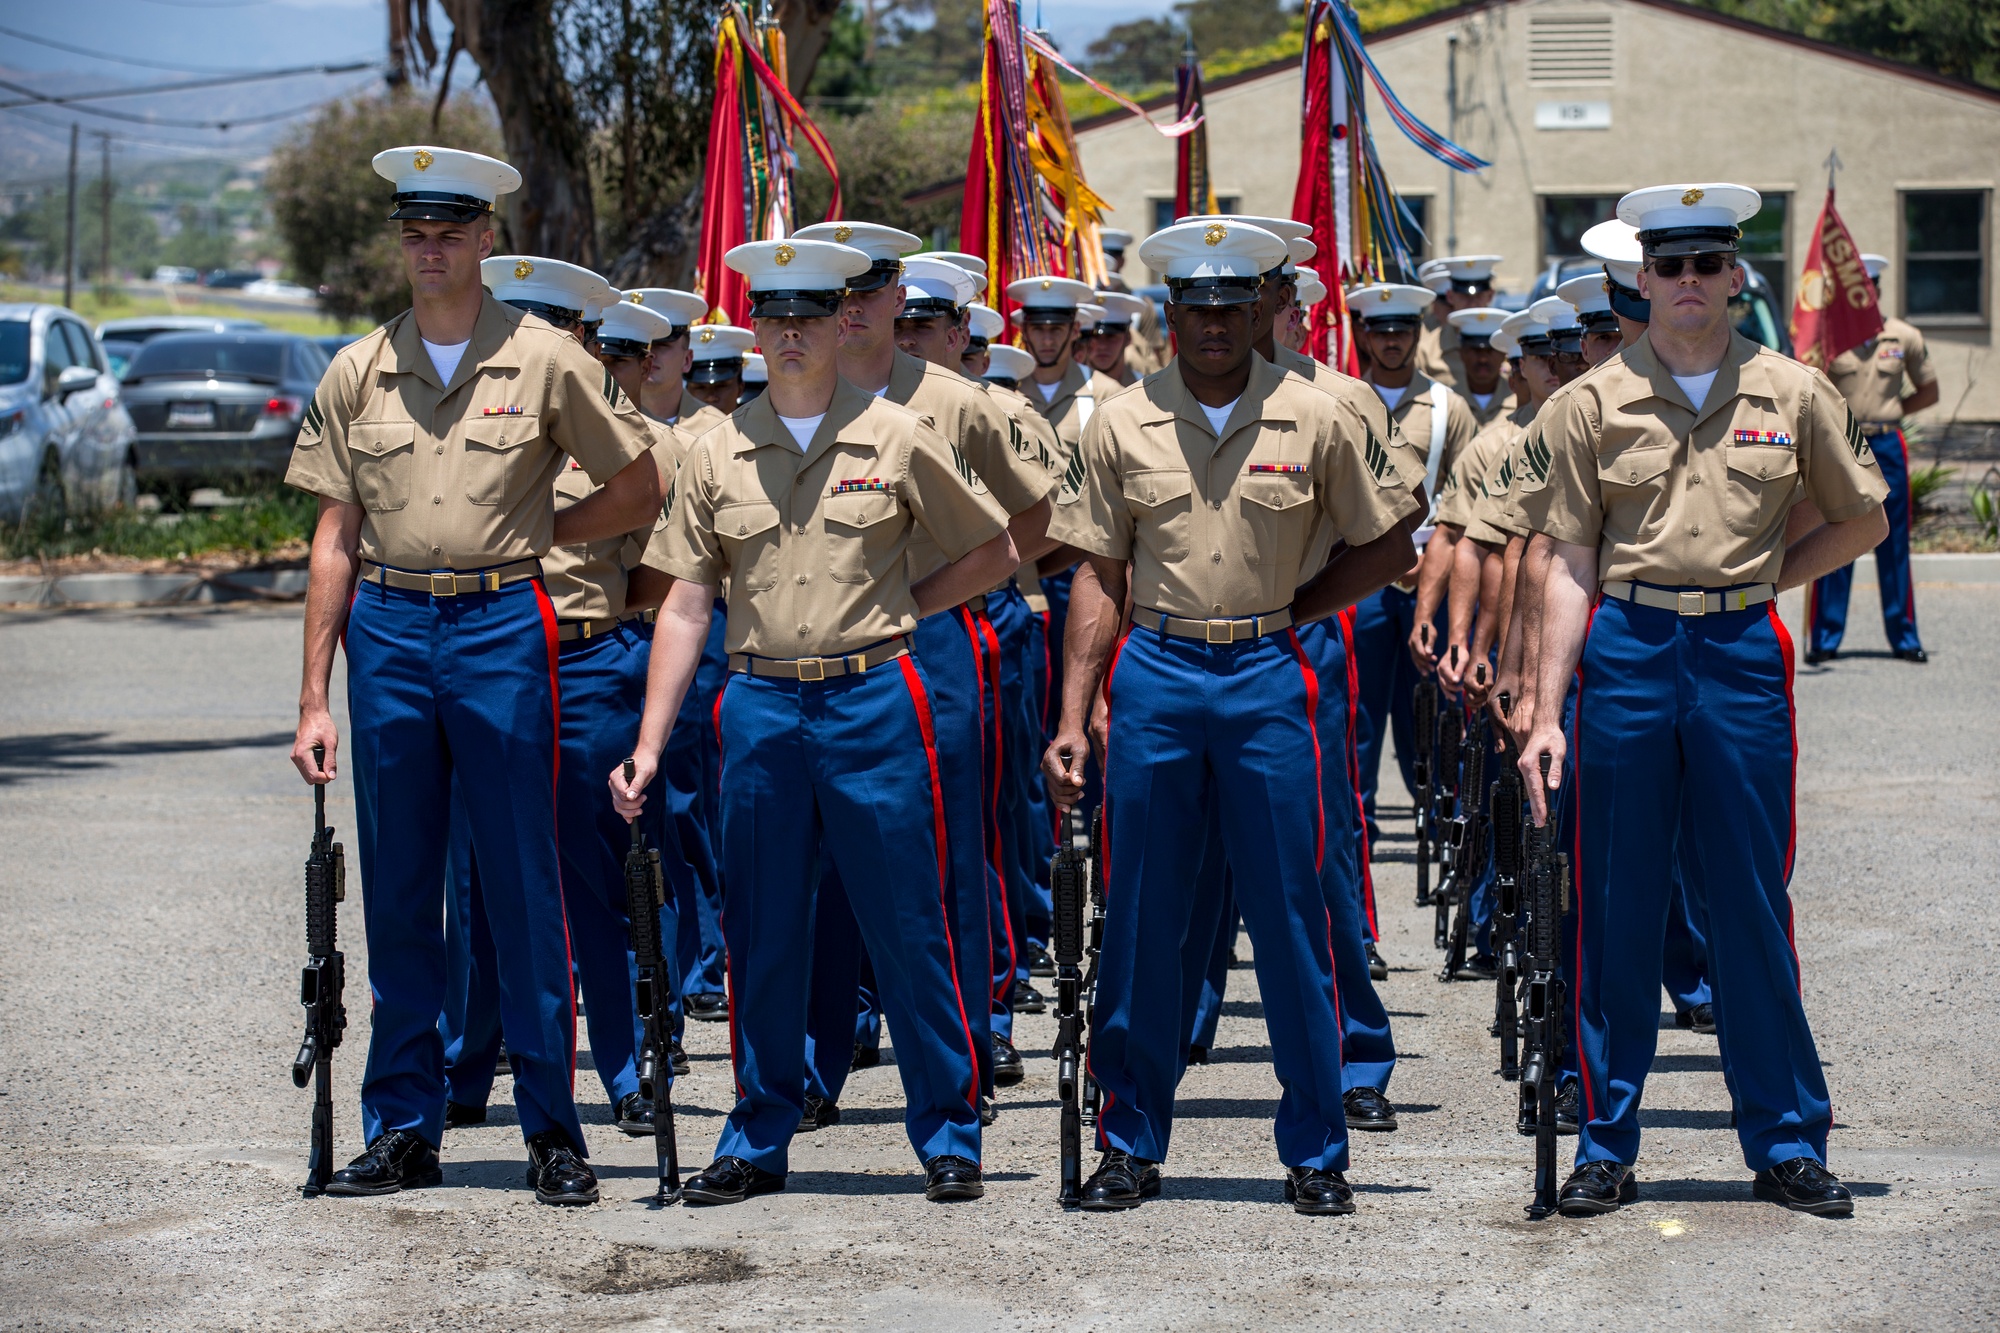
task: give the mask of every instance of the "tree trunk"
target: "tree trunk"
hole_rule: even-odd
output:
[[[820,56],[828,45],[842,0],[777,0],[774,9],[786,39],[787,83],[795,96],[803,96]],[[754,4],[749,8],[754,19],[756,12]]]
[[[594,208],[584,135],[556,51],[551,0],[439,0],[478,66],[498,111],[508,159],[523,175],[523,187],[501,201],[502,242],[510,249],[595,267],[597,260]],[[826,0],[801,0],[810,6]]]

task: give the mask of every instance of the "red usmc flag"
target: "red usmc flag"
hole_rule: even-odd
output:
[[[1791,319],[1791,335],[1798,359],[1823,370],[1841,353],[1860,345],[1882,332],[1883,318],[1859,253],[1835,208],[1834,193],[1830,187],[1805,262]]]

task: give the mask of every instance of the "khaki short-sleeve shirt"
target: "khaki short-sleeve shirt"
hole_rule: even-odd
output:
[[[1494,450],[1493,461],[1487,466],[1480,493],[1473,497],[1464,532],[1467,538],[1492,546],[1503,546],[1514,537],[1527,537],[1528,530],[1519,508],[1519,479],[1524,467],[1522,452],[1539,409],[1530,401],[1494,423],[1475,440],[1474,449],[1486,446]]]
[[[948,442],[923,418],[842,381],[804,454],[763,394],[697,440],[680,466],[671,516],[647,548],[645,563],[677,578],[717,588],[727,581],[727,651],[781,659],[847,654],[913,630],[918,622],[906,555],[914,531],[925,530],[949,560],[957,560],[1006,531],[1007,515],[988,493],[976,492],[960,471]]]
[[[1929,365],[1923,335],[1902,319],[1886,319],[1883,331],[1873,341],[1837,356],[1826,372],[1862,425],[1891,425],[1903,419],[1901,402],[1905,378],[1915,390],[1936,383],[1936,371]]]
[[[728,414],[697,397],[684,386],[678,413],[672,424],[695,437],[728,419]]]
[[[1460,336],[1456,326],[1443,321],[1436,321],[1434,314],[1427,312],[1414,355],[1417,371],[1421,375],[1456,389],[1465,382],[1463,366],[1458,354]]]
[[[1408,447],[1416,454],[1418,480],[1427,475],[1433,428],[1433,409],[1430,396],[1433,380],[1419,369],[1390,413]],[[1438,474],[1440,491],[1462,453],[1477,433],[1478,425],[1467,402],[1447,384],[1445,429]],[[1379,394],[1379,389],[1371,384],[1371,389]]]
[[[1503,466],[1515,432],[1512,421],[1503,419],[1482,429],[1463,452],[1452,471],[1440,478],[1435,522],[1465,531],[1471,523],[1476,503],[1486,495],[1489,482],[1496,469]]]
[[[573,458],[600,485],[642,455],[653,442],[644,419],[603,368],[569,334],[486,296],[468,346],[449,384],[442,382],[421,343],[415,319],[407,313],[337,354],[306,413],[286,478],[293,487],[364,508],[358,552],[367,561],[412,570],[484,568],[547,554],[553,540],[554,482]]]
[[[1503,417],[1514,411],[1518,405],[1512,392],[1507,389],[1503,380],[1496,388],[1483,407],[1469,390],[1459,389],[1472,413],[1478,427],[1482,430],[1494,421]]]
[[[1880,504],[1888,489],[1852,414],[1824,375],[1735,334],[1701,409],[1697,412],[1643,339],[1557,393],[1529,431],[1521,503],[1528,527],[1563,542],[1599,548],[1599,581],[1635,580],[1670,587],[1721,587],[1776,580],[1783,563],[1786,514],[1801,499],[1810,499],[1830,523],[1855,519]]]
[[[1425,457],[1411,446],[1375,390],[1364,381],[1282,346],[1274,346],[1274,364],[1305,379],[1358,412],[1369,430],[1383,440],[1407,490],[1414,492],[1425,480]],[[1302,568],[1302,576],[1308,580],[1324,566],[1341,540],[1333,524],[1322,522]]]
[[[1417,506],[1384,441],[1353,406],[1258,357],[1219,439],[1174,365],[1103,405],[1082,442],[1086,481],[1080,502],[1057,510],[1050,535],[1098,556],[1133,562],[1133,602],[1167,614],[1192,618],[1241,617],[1282,609],[1311,569],[1304,568],[1327,523],[1337,539],[1360,546],[1389,532]]]
[[[1097,371],[1072,360],[1051,397],[1044,399],[1039,385],[1030,380],[1021,382],[1020,393],[1052,425],[1062,446],[1065,463],[1074,456],[1088,422],[1110,398],[1133,386],[1123,385]]]
[[[658,517],[631,532],[586,543],[552,547],[543,560],[544,583],[559,620],[596,620],[624,615],[629,569],[638,563],[654,532],[664,523],[677,466],[691,441],[666,422],[646,420],[655,440],[650,451],[661,473],[667,498]],[[555,482],[555,507],[558,512],[600,489],[573,460]]]

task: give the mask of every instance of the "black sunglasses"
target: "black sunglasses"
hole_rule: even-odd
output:
[[[1661,277],[1671,279],[1681,276],[1685,264],[1691,261],[1697,274],[1704,277],[1712,277],[1734,267],[1735,259],[1733,255],[1716,252],[1709,252],[1688,256],[1655,256],[1649,262],[1652,269]]]

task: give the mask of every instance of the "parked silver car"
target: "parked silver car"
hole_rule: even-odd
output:
[[[123,398],[139,433],[135,452],[142,482],[179,488],[201,483],[229,485],[250,474],[283,477],[304,415],[329,361],[314,339],[268,330],[246,332],[162,334],[142,344],[123,374]]]
[[[197,332],[212,333],[262,331],[267,327],[255,319],[226,317],[157,315],[110,320],[98,325],[97,334],[100,339],[143,343],[154,337],[172,333]]]
[[[130,502],[136,489],[135,429],[102,349],[87,326],[69,309],[47,304],[0,304],[0,521],[58,520],[72,508],[101,507]]]

